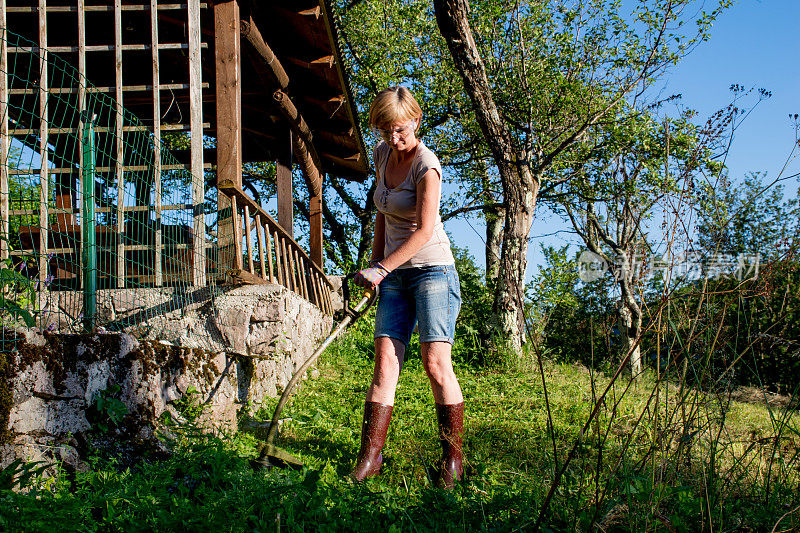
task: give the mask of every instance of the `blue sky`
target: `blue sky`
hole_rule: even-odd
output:
[[[772,92],[772,97],[761,102],[737,130],[727,161],[731,177],[739,179],[748,172],[765,171],[768,177],[776,178],[785,164],[795,141],[795,130],[788,114],[800,113],[800,68],[797,61],[800,51],[797,24],[800,19],[800,0],[740,0],[722,15],[713,28],[710,41],[704,43],[669,73],[662,82],[665,94],[681,93],[683,106],[697,110],[700,117],[707,117],[732,101],[730,86],[735,83],[748,88],[764,88]],[[528,280],[538,271],[537,265],[544,263],[539,248],[540,241],[560,247],[575,240],[565,232],[552,233],[567,227],[540,209],[533,227],[529,253]],[[483,245],[484,227],[477,218],[447,221],[446,226],[457,245],[470,249],[478,264],[483,266]],[[800,158],[796,158],[784,172],[784,176],[800,173]],[[797,178],[785,182],[787,193],[796,195],[798,188]]]

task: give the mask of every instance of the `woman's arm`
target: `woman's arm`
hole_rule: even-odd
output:
[[[436,169],[429,169],[417,183],[417,198],[416,211],[417,227],[411,234],[393,253],[383,259],[381,263],[386,270],[391,271],[403,264],[416,254],[432,237],[439,208],[439,203],[441,183],[441,179]],[[376,218],[376,240],[378,233],[378,222]],[[383,250],[383,242],[381,242],[381,253]],[[381,256],[373,255],[373,258],[377,258]],[[373,254],[375,249],[375,244],[373,244]]]
[[[379,210],[375,218],[374,229],[374,237],[372,245],[372,252],[370,262],[371,264],[375,262],[383,260],[385,241],[385,221],[383,213],[382,214]]]

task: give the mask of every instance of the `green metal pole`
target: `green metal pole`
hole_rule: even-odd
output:
[[[95,135],[94,128],[96,115],[84,111],[83,118],[83,135],[82,142],[83,148],[82,169],[82,191],[83,213],[82,220],[83,252],[83,314],[85,331],[93,331],[95,324],[97,277],[97,271],[95,197],[95,176],[96,156]]]

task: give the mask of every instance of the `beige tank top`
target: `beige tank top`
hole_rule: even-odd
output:
[[[416,219],[417,185],[422,178],[430,169],[434,169],[441,180],[442,172],[440,163],[435,154],[420,141],[408,174],[403,182],[394,188],[388,188],[385,183],[384,175],[391,149],[386,143],[382,142],[375,149],[373,155],[376,171],[377,186],[373,198],[378,210],[384,215],[385,231],[384,258],[395,251],[411,234],[417,227]],[[432,237],[416,254],[398,268],[420,267],[453,264],[454,260],[450,247],[450,242],[444,230],[438,208]],[[441,195],[437,200],[437,206],[440,204]]]

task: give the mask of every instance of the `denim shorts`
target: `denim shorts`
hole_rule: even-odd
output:
[[[379,285],[379,298],[376,311],[375,338],[384,337],[395,338],[407,345],[414,330],[415,325],[419,324],[419,339],[421,343],[440,341],[454,343],[455,325],[461,304],[460,285],[458,275],[454,265],[435,266],[398,269],[390,273]]]

